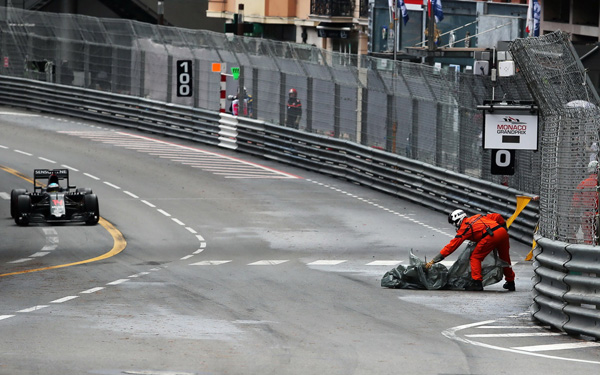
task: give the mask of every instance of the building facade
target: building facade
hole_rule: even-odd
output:
[[[209,0],[207,13],[207,17],[223,19],[233,23],[236,19],[236,14],[242,14],[244,22],[260,25],[253,29],[253,33],[245,34],[279,40],[311,44],[324,49],[337,52],[357,54],[383,54],[411,46],[418,46],[424,39],[424,27],[426,19],[427,0],[405,0],[410,21],[405,24],[398,22],[398,43],[393,43],[394,32],[389,0]],[[452,0],[443,0],[445,21],[439,25],[442,36],[440,46],[449,44],[449,35],[445,32],[468,25],[460,30],[461,34],[452,36],[464,45],[465,35],[476,35],[481,29],[474,20],[489,14],[500,17],[520,19],[520,23],[509,25],[504,21],[505,28],[479,38],[468,40],[467,44],[475,47],[479,40],[504,40],[521,36],[524,32],[527,0],[496,0],[492,1]],[[495,28],[501,20],[489,24],[484,22],[483,27]]]

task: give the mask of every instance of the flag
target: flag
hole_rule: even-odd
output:
[[[540,4],[538,0],[529,0],[528,10],[527,15],[527,21],[526,32],[531,36],[538,37],[540,32],[540,24],[541,8]]]
[[[435,17],[435,22],[438,23],[442,21],[444,17],[443,13],[442,8],[441,0],[429,0],[428,6],[428,14],[430,17],[432,9]]]
[[[401,10],[402,17],[404,25],[406,25],[409,20],[409,18],[406,5],[404,1],[405,0],[398,0],[398,6]]]
[[[396,8],[394,8],[394,0],[388,0],[389,7],[390,11],[391,21],[395,21],[396,19],[396,15],[395,13],[398,8],[401,10],[401,13],[404,25],[408,22],[409,18],[406,5],[405,4],[404,0],[397,0]]]

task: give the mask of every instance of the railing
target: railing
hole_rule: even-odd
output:
[[[577,245],[551,240],[538,236],[536,240],[539,246],[535,253],[534,269],[535,273],[534,281],[532,313],[533,317],[544,323],[548,324],[569,334],[590,336],[600,339],[600,276],[600,251],[598,247],[587,245]]]
[[[364,18],[368,18],[369,14],[369,0],[358,0],[360,1],[359,8],[359,17]]]

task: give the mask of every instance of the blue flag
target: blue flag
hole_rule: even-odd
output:
[[[526,28],[526,32],[531,36],[538,37],[540,32],[540,24],[541,6],[537,0],[529,0],[527,18]]]
[[[404,1],[405,0],[398,0],[398,6],[401,10],[402,17],[403,21],[403,24],[406,25],[409,20],[409,18],[406,5]]]
[[[435,22],[438,23],[443,20],[444,16],[443,14],[441,0],[430,0],[430,12],[432,7],[432,9],[435,17]]]

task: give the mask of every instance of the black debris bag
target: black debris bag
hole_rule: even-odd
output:
[[[471,282],[471,274],[469,258],[477,243],[473,242],[469,242],[465,249],[461,252],[458,258],[455,262],[449,269],[441,263],[434,264],[429,270],[425,269],[426,262],[417,257],[410,250],[408,266],[399,265],[385,274],[381,280],[381,287],[400,289],[425,289],[429,290],[450,289],[462,289]],[[503,268],[509,265],[499,258],[496,250],[494,250],[483,260],[482,265],[483,285],[485,286],[494,284],[501,281],[503,277]]]

